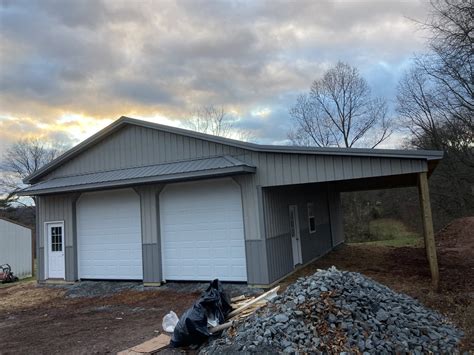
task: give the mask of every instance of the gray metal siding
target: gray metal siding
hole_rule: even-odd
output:
[[[426,161],[419,159],[356,157],[346,156],[348,157],[301,154],[258,153],[257,158],[252,155],[237,156],[237,158],[242,160],[249,164],[257,166],[256,181],[256,185],[267,186],[273,186],[312,183],[370,177],[403,174],[417,172],[427,171],[427,165]]]
[[[266,235],[269,283],[276,281],[293,270],[293,262],[292,247],[289,226],[289,205],[297,205],[299,220],[303,263],[307,263],[317,257],[325,254],[332,248],[331,231],[329,223],[328,203],[326,190],[327,184],[311,184],[297,186],[270,188],[264,188],[265,227]],[[307,205],[310,202],[314,204],[316,223],[316,232],[310,234],[308,228]]]
[[[269,279],[267,262],[267,258],[265,240],[261,239],[262,240],[246,240],[245,246],[246,250],[247,274],[247,281],[249,284],[260,285],[266,285],[270,283]]]
[[[45,179],[95,172],[143,166],[196,158],[211,157],[218,155],[237,155],[243,153],[241,149],[207,141],[137,126],[126,126],[61,166],[49,174]]]
[[[163,281],[162,280],[161,238],[160,233],[159,208],[159,194],[165,185],[150,185],[148,186],[141,186],[136,188],[137,193],[140,195],[141,217],[143,261],[143,282],[156,283]]]
[[[290,234],[286,233],[266,240],[267,251],[268,259],[268,263],[269,283],[270,283],[284,276],[293,270],[293,265],[292,246]]]
[[[257,192],[257,187],[255,183],[255,178],[254,174],[235,176],[232,178],[240,185],[242,200],[243,216],[245,237],[246,240],[253,240],[261,238],[259,210]]]
[[[77,248],[72,246],[66,246],[65,251],[65,269],[66,281],[75,281],[78,279],[77,274],[78,273],[77,268]]]
[[[161,255],[161,249],[160,244],[156,243],[151,244],[142,244],[143,260],[143,283],[158,283],[162,281]]]
[[[302,233],[301,239],[302,249],[302,253],[303,263],[307,263],[316,258],[324,255],[329,252],[332,248],[331,231],[329,223],[325,223],[321,224],[316,224],[316,232],[310,235],[307,227]]]
[[[328,187],[328,198],[330,218],[330,225],[332,237],[332,246],[334,247],[344,242],[343,217],[343,212],[341,203],[340,192],[336,191],[331,187]]]
[[[212,157],[218,155],[231,155],[246,163],[258,167],[254,184],[264,186],[272,186],[330,181],[379,176],[394,175],[428,171],[426,159],[404,158],[387,158],[306,154],[259,152],[208,141],[201,139],[157,130],[150,128],[128,125],[119,130],[61,166],[42,179],[46,180],[51,178],[111,170],[129,168],[189,159]]]
[[[39,203],[38,216],[37,215],[38,223],[37,239],[38,249],[38,262],[39,280],[44,280],[45,275],[44,264],[44,257],[45,247],[44,243],[45,237],[45,222],[64,221],[64,233],[65,261],[66,281],[75,281],[77,278],[77,258],[75,249],[75,236],[76,232],[75,225],[75,202],[78,198],[78,194],[74,193],[72,194],[47,196],[41,197],[37,197],[37,203]]]

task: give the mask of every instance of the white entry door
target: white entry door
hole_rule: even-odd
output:
[[[302,258],[301,243],[300,230],[297,205],[289,205],[289,213],[290,231],[292,246],[293,258],[294,266],[299,265],[297,264],[302,264]]]
[[[160,213],[163,259],[163,277],[167,280],[211,280],[215,278],[225,281],[247,281],[245,245],[242,207],[240,187],[231,178],[191,182],[171,184],[167,185],[160,195]]]
[[[47,257],[48,267],[48,278],[58,278],[65,279],[65,268],[64,245],[64,223],[47,223],[47,247],[48,253]]]

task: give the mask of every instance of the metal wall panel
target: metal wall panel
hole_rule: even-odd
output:
[[[38,266],[39,280],[44,280],[44,260],[45,222],[64,221],[65,264],[66,278],[67,281],[75,281],[77,278],[77,258],[75,244],[76,235],[75,220],[75,203],[79,195],[75,193],[70,194],[46,196],[36,197],[40,207],[38,210],[38,216],[37,244],[39,249]]]
[[[65,276],[66,281],[75,281],[78,279],[77,274],[77,248],[72,246],[66,246],[65,249]]]
[[[157,283],[162,281],[162,269],[160,229],[159,212],[159,194],[165,185],[160,184],[158,185],[149,185],[137,187],[135,189],[140,196],[141,216],[143,263],[143,272],[144,282]]]
[[[209,157],[219,155],[232,155],[249,164],[258,167],[254,184],[264,186],[272,186],[330,181],[335,181],[358,178],[413,173],[427,171],[427,162],[423,159],[399,158],[381,158],[354,156],[336,156],[328,155],[257,152],[192,137],[188,137],[173,133],[165,132],[150,128],[129,125],[119,130],[61,166],[42,179],[43,180],[56,177],[134,167],[195,158]]]
[[[151,244],[142,244],[143,254],[143,282],[148,283],[158,283],[162,281],[161,253],[160,252],[161,248],[159,243],[155,243]]]
[[[233,179],[240,185],[242,198],[243,216],[244,224],[245,240],[251,240],[260,239],[261,235],[259,223],[260,223],[258,208],[257,193],[257,187],[255,183],[255,176],[252,174],[245,174],[247,175],[234,176]]]
[[[332,244],[331,231],[329,223],[322,224],[316,224],[316,232],[310,235],[307,227],[302,233],[302,253],[303,263],[307,263],[314,259],[322,256],[329,252],[332,248]]]
[[[44,247],[37,247],[37,258],[36,256],[37,264],[37,280],[40,281],[44,281],[45,279],[45,275],[44,270],[45,272],[44,264],[45,260],[44,259],[44,251],[45,253]]]
[[[289,205],[297,205],[299,221],[303,263],[308,262],[328,252],[332,248],[327,195],[327,184],[307,184],[297,186],[265,188],[263,194],[265,217],[265,224],[267,251],[269,283],[276,281],[293,270],[293,262],[292,247],[289,226]],[[314,203],[316,223],[316,233],[309,234],[307,207],[308,202]]]
[[[291,238],[289,234],[283,234],[266,240],[266,248],[267,252],[268,264],[269,283],[273,282],[284,276],[293,270],[293,264],[292,249]]]
[[[14,271],[16,276],[23,278],[31,276],[33,271],[32,268],[32,230],[28,228],[1,218],[0,219],[0,263],[8,263]]]
[[[258,240],[246,240],[245,246],[246,248],[247,276],[247,281],[249,284],[260,285],[266,285],[270,283],[268,274],[267,257],[266,251],[265,240],[262,239]]]
[[[344,242],[343,216],[343,212],[341,202],[340,192],[336,191],[329,185],[328,192],[328,198],[330,218],[330,224],[332,239],[332,246],[335,247],[340,244]]]
[[[135,189],[140,196],[141,215],[142,237],[142,244],[149,244],[160,243],[160,236],[159,217],[158,208],[159,210],[158,196],[159,192],[163,189],[164,185],[160,184],[161,185],[149,185],[137,187]]]
[[[142,166],[195,158],[208,157],[219,155],[236,155],[241,154],[245,151],[242,149],[211,142],[204,140],[156,130],[149,128],[134,126],[126,126],[67,162],[52,172],[42,180],[58,177],[95,172]]]

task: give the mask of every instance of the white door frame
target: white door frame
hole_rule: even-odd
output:
[[[63,267],[64,273],[62,279],[65,279],[65,234],[64,221],[49,221],[44,223],[44,236],[43,240],[44,244],[44,271],[45,279],[49,279],[49,259],[50,245],[50,241],[49,234],[51,227],[55,227],[59,226],[62,227],[62,251],[63,255],[64,269]]]
[[[298,265],[303,263],[302,257],[301,242],[300,226],[299,222],[298,207],[297,205],[289,205],[289,211],[290,235],[292,247],[293,261],[294,266]],[[294,224],[292,227],[292,221]],[[293,217],[293,221],[292,220]]]

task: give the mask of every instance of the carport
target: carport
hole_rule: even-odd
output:
[[[398,173],[366,177],[333,180],[302,184],[290,184],[266,187],[262,187],[263,218],[265,222],[267,257],[269,266],[270,278],[276,279],[290,270],[296,268],[322,256],[344,241],[343,220],[343,211],[339,194],[346,192],[388,189],[406,187],[417,187],[418,191],[423,227],[424,244],[431,274],[433,288],[438,290],[439,280],[439,275],[429,194],[428,179],[443,155],[440,151],[435,159],[427,160],[426,171],[412,171],[408,168],[399,170]],[[285,225],[290,225],[288,236],[285,237]],[[334,173],[331,177],[337,177],[338,173]]]
[[[359,179],[347,181],[342,181],[335,183],[335,189],[340,192],[349,192],[358,191],[375,190],[404,187],[411,187],[416,186],[418,189],[419,200],[422,218],[424,245],[430,269],[432,280],[432,287],[437,290],[439,286],[439,274],[434,233],[430,200],[428,178],[434,168],[434,166],[427,172],[423,172],[415,174],[408,174],[366,179]]]

